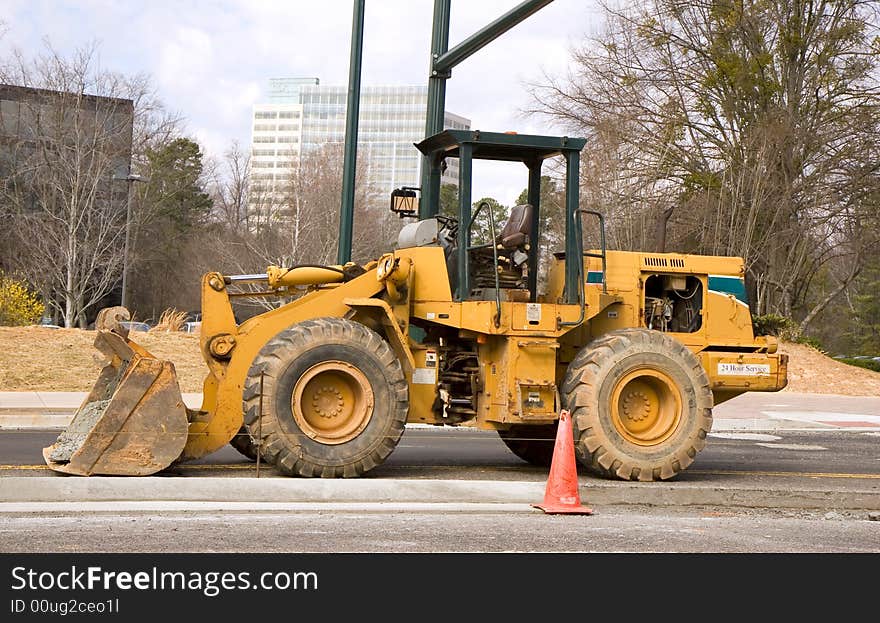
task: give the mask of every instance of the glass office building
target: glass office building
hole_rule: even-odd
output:
[[[252,179],[269,187],[276,187],[290,179],[300,160],[329,143],[344,143],[347,99],[347,86],[322,86],[317,78],[280,78],[270,80],[269,103],[254,105],[252,143]],[[428,86],[376,86],[361,89],[358,135],[358,160],[365,163],[368,180],[384,196],[400,186],[420,186],[421,155],[413,145],[424,138]],[[470,129],[470,120],[448,112],[445,116],[445,127],[452,129]],[[450,162],[450,167],[445,171],[443,182],[457,184],[457,162]]]

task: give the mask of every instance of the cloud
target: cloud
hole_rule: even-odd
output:
[[[204,88],[204,79],[213,73],[216,66],[211,35],[201,29],[185,26],[179,26],[172,29],[173,34],[158,46],[158,61],[155,73],[160,86],[168,91],[190,93]]]
[[[104,67],[126,73],[152,73],[163,101],[186,118],[188,130],[199,138],[207,151],[219,156],[233,140],[249,144],[252,105],[265,100],[269,77],[316,76],[326,85],[347,85],[353,0],[191,0],[187,2],[172,0],[4,0],[8,34],[0,40],[0,54],[15,44],[31,55],[37,53],[45,36],[64,54],[93,40],[99,40]],[[472,119],[475,129],[554,134],[543,119],[525,118],[519,113],[529,102],[523,83],[540,79],[542,72],[563,73],[568,65],[568,47],[596,25],[596,9],[592,0],[556,0],[455,67],[447,84],[447,110]],[[427,84],[433,0],[384,0],[366,3],[362,86]],[[457,44],[519,4],[521,0],[451,0],[450,47]]]

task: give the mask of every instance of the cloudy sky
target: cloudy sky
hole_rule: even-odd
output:
[[[0,40],[0,55],[16,47],[29,56],[40,52],[46,39],[63,54],[97,40],[102,67],[126,73],[150,73],[164,103],[185,118],[187,131],[198,139],[208,154],[221,155],[234,140],[249,146],[252,104],[265,101],[269,77],[318,77],[324,85],[347,85],[353,1],[347,0],[1,0],[6,33]],[[523,84],[541,80],[543,72],[558,75],[566,71],[570,47],[600,27],[596,0],[556,0],[455,68],[447,86],[447,109],[471,119],[474,130],[555,133],[545,120],[524,117],[520,112],[529,102]],[[362,86],[426,84],[433,0],[366,0]],[[521,0],[452,0],[450,47],[519,4]],[[490,194],[511,203],[521,189],[521,179],[514,182],[510,191],[502,190],[498,169],[486,168],[487,185],[475,187],[475,195]]]

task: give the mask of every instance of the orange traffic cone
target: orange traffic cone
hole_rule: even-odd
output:
[[[539,508],[549,514],[592,514],[592,509],[581,505],[578,490],[578,480],[573,440],[571,417],[567,410],[561,410],[549,476],[542,504],[532,504],[533,507]]]

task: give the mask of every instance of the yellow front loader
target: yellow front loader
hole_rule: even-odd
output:
[[[550,465],[559,410],[571,411],[577,457],[589,470],[606,477],[646,481],[670,479],[692,464],[711,430],[713,405],[747,391],[776,391],[786,386],[786,359],[772,337],[755,337],[745,296],[743,260],[736,258],[605,250],[602,216],[578,207],[578,164],[584,139],[447,130],[416,145],[438,171],[446,158],[458,158],[462,173],[457,217],[422,218],[403,227],[395,250],[363,265],[270,267],[265,274],[230,276],[212,272],[202,278],[201,352],[209,368],[200,410],[185,408],[171,362],[161,362],[131,340],[118,322],[128,316],[121,307],[103,311],[95,344],[110,360],[68,429],[43,453],[51,468],[73,474],[145,475],[213,452],[230,443],[251,458],[259,451],[283,474],[311,477],[354,477],[379,465],[393,452],[407,422],[493,429],[516,455],[533,464]],[[521,163],[529,170],[528,203],[514,207],[504,223],[495,223],[491,212],[472,214],[470,176],[473,158]],[[540,181],[543,164],[550,157],[566,161],[565,241],[555,253],[541,226]],[[293,300],[238,324],[231,303],[239,295]],[[412,192],[394,192],[393,209],[405,217],[414,215]],[[601,236],[601,248],[584,251],[581,232],[589,225]],[[477,223],[488,223],[488,241],[477,240]]]

